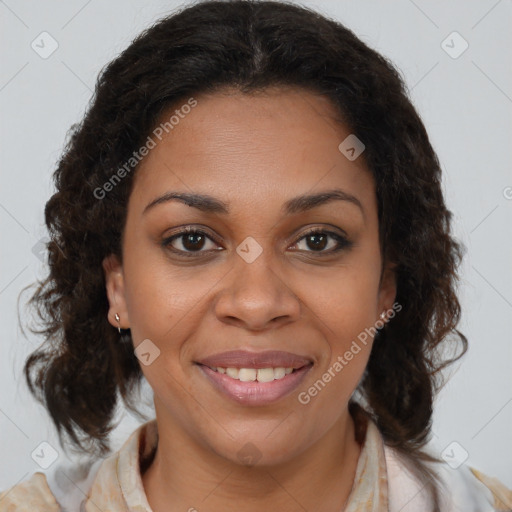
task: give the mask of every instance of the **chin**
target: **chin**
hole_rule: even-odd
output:
[[[237,465],[249,467],[257,467],[274,466],[286,463],[298,455],[303,450],[297,450],[297,443],[289,444],[291,439],[295,439],[297,436],[287,434],[286,438],[280,437],[275,437],[271,439],[264,433],[260,432],[251,435],[246,435],[233,439],[229,437],[222,442],[210,446],[215,453],[225,459]],[[306,443],[302,442],[298,445],[306,448]],[[273,430],[269,428],[269,433]]]

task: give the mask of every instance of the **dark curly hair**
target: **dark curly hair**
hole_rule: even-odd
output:
[[[468,340],[457,329],[461,307],[456,295],[457,271],[465,248],[450,235],[451,212],[446,207],[442,193],[440,165],[418,113],[409,101],[403,80],[395,67],[341,24],[307,8],[286,2],[238,0],[196,2],[162,19],[141,34],[100,73],[93,96],[82,122],[73,126],[54,175],[56,192],[45,205],[45,220],[51,237],[48,246],[49,274],[27,303],[36,307],[42,328],[31,331],[45,336],[45,343],[26,360],[24,371],[31,392],[47,407],[61,439],[64,432],[78,449],[101,454],[108,452],[113,415],[120,396],[128,408],[137,411],[130,397],[143,376],[131,342],[130,331],[123,332],[126,343],[120,343],[119,334],[107,321],[108,304],[101,261],[112,252],[122,261],[121,242],[135,169],[99,200],[96,192],[141,147],[164,112],[195,94],[219,92],[225,86],[248,94],[273,86],[294,86],[328,97],[340,119],[366,146],[363,156],[376,184],[381,249],[384,260],[396,263],[397,301],[403,309],[378,333],[358,391],[387,443],[416,461],[422,475],[429,475],[428,465],[421,462],[438,460],[420,449],[427,443],[431,427],[433,398],[444,382],[439,371],[466,353]],[[445,349],[463,348],[459,355],[449,358]]]

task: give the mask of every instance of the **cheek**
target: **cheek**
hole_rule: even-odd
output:
[[[361,279],[349,289],[349,285],[345,282],[345,289],[339,293],[336,298],[332,300],[326,313],[330,319],[329,325],[331,345],[333,354],[340,355],[349,349],[352,342],[359,339],[365,339],[364,333],[374,325],[376,309],[376,294],[372,286],[365,287],[361,285]]]
[[[300,390],[297,399],[303,412],[302,416],[306,423],[308,418],[315,418],[315,424],[314,429],[317,435],[321,435],[336,422],[339,417],[340,412],[344,410],[359,382],[366,366],[370,351],[370,344],[361,346],[356,353],[351,353],[350,344],[340,355],[334,354],[329,363],[317,373],[315,380],[309,382],[307,387]],[[345,355],[347,351],[351,354],[349,361]]]
[[[201,307],[201,303],[212,284],[204,275],[198,272],[194,274],[189,269],[185,270],[174,268],[162,257],[154,258],[150,261],[143,251],[134,251],[125,262],[125,295],[132,332],[133,340],[148,338],[154,339],[155,343],[164,345],[173,339],[179,339],[179,334],[194,319]]]
[[[376,312],[378,297],[378,283],[379,279],[378,264],[364,265],[360,263],[348,264],[338,268],[329,269],[329,273],[322,276],[317,275],[314,279],[308,278],[301,291],[304,301],[325,327],[325,332],[330,340],[342,345],[354,338],[362,331],[373,324],[376,319]]]
[[[343,397],[348,398],[358,383],[365,369],[370,354],[375,331],[374,326],[378,316],[377,307],[380,272],[380,260],[378,250],[371,250],[367,247],[359,247],[357,251],[345,260],[343,265],[329,270],[329,275],[316,276],[314,287],[310,278],[302,290],[312,311],[312,317],[317,319],[316,324],[322,332],[327,343],[324,344],[324,354],[320,366],[320,382],[316,387],[321,388],[323,397],[319,402],[330,399],[337,400]]]
[[[197,317],[200,308],[198,303],[199,297],[192,294],[180,294],[169,291],[165,293],[160,290],[154,290],[154,293],[138,293],[131,301],[129,306],[132,338],[135,348],[145,340],[150,340],[158,354],[158,358],[153,365],[141,368],[147,376],[168,371],[176,378],[182,379],[183,370],[182,366],[189,358],[187,352],[187,341],[199,321]],[[172,385],[173,381],[162,383],[160,376],[158,385]],[[162,375],[165,381],[169,381],[166,375]]]
[[[361,379],[365,370],[372,347],[374,333],[364,303],[359,304],[341,305],[336,311],[331,310],[330,315],[339,314],[338,320],[334,320],[332,315],[329,329],[323,329],[326,334],[325,356],[321,361],[314,379],[308,382],[306,388],[302,388],[297,400],[302,404],[311,408],[310,413],[315,416],[322,419],[321,424],[326,425],[333,423],[341,409],[349,400]]]

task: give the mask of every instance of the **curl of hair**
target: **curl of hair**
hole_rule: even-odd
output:
[[[228,87],[249,94],[274,86],[298,87],[330,98],[336,115],[366,146],[363,156],[376,184],[382,259],[396,263],[397,301],[403,308],[377,335],[359,390],[386,443],[413,457],[423,476],[433,481],[424,460],[437,460],[421,451],[430,433],[433,398],[441,385],[440,370],[467,351],[467,339],[456,329],[461,309],[454,289],[463,248],[450,234],[451,214],[442,198],[440,166],[421,119],[407,97],[405,86],[397,70],[382,56],[367,46],[343,25],[304,7],[286,2],[239,0],[197,2],[159,21],[139,35],[127,49],[101,71],[88,110],[79,125],[74,125],[54,175],[56,192],[45,205],[45,219],[50,235],[48,250],[49,276],[40,284],[29,302],[35,305],[45,329],[34,331],[45,335],[45,346],[32,354],[23,368],[30,390],[46,406],[61,437],[64,431],[78,448],[103,454],[109,450],[108,436],[118,393],[131,410],[130,394],[143,375],[130,343],[119,343],[119,334],[107,321],[108,304],[101,261],[109,254],[116,254],[122,263],[121,241],[136,168],[99,200],[95,194],[145,141],[161,116],[194,95],[214,93]],[[449,360],[442,354],[447,345],[463,347],[460,355]]]

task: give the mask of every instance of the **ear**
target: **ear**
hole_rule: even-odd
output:
[[[104,258],[102,262],[106,283],[106,290],[109,303],[109,308],[108,319],[110,324],[116,328],[120,327],[127,330],[130,326],[129,316],[127,311],[125,295],[123,269],[116,255],[111,254]],[[119,323],[115,317],[116,313],[120,318]]]
[[[387,312],[393,309],[392,307],[395,301],[396,295],[396,276],[395,272],[396,264],[390,263],[386,263],[382,272],[378,295],[378,308],[377,313],[379,317],[382,312]]]

